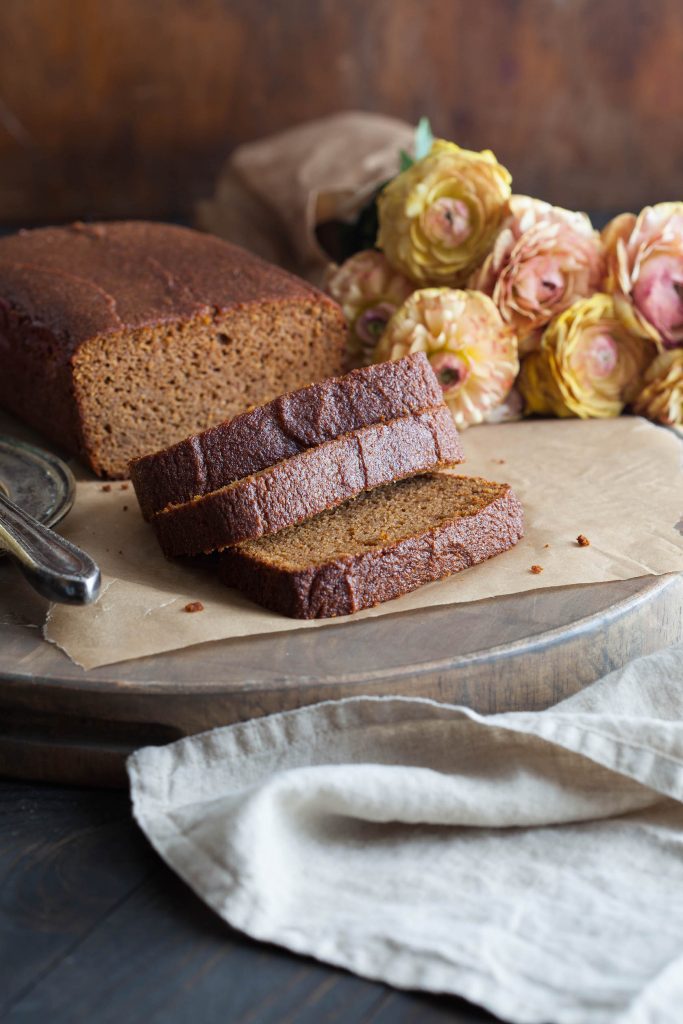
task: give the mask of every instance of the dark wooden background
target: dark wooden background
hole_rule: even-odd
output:
[[[381,111],[414,121],[427,112],[436,132],[471,148],[492,147],[514,174],[515,188],[575,207],[609,212],[683,194],[683,7],[681,0],[0,0],[0,228],[75,218],[138,216],[189,218],[194,200],[208,194],[222,161],[236,144],[346,107]],[[151,852],[130,819],[126,795],[0,784],[0,1017],[32,1022],[117,1021],[231,1021],[255,1024],[315,1021],[402,1024],[488,1021],[494,1018],[459,1001],[401,993],[249,941],[226,928]]]
[[[6,225],[97,216],[187,217],[195,198],[208,194],[222,159],[236,144],[319,115],[350,107],[382,111],[414,120],[428,112],[437,132],[470,147],[491,147],[512,170],[516,187],[574,207],[609,210],[637,207],[658,199],[681,197],[683,184],[683,5],[678,0],[182,0],[0,0],[0,222]]]

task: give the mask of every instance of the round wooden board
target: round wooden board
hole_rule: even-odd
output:
[[[542,590],[473,603],[369,619],[308,631],[298,631],[213,643],[88,671],[81,670],[54,646],[42,641],[38,629],[16,624],[0,625],[0,773],[14,777],[109,785],[125,784],[124,756],[141,745],[165,743],[212,727],[330,699],[359,695],[397,694],[462,704],[484,713],[541,709],[565,698],[632,659],[683,638],[683,576],[673,575],[586,586]],[[10,610],[8,599],[22,584],[5,566],[0,581],[0,604]],[[36,623],[42,609],[35,605]]]

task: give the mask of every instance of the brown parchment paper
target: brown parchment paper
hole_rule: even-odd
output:
[[[473,428],[463,435],[467,459],[463,472],[512,483],[526,510],[526,536],[515,549],[455,576],[351,618],[369,617],[549,587],[610,581],[683,570],[683,476],[680,470],[682,444],[675,434],[638,418],[625,417],[606,421],[531,421]],[[117,482],[105,493],[100,482],[79,482],[76,505],[60,531],[87,550],[98,560],[105,578],[99,602],[87,608],[53,606],[44,633],[78,663],[88,668],[214,640],[297,629],[323,629],[340,619],[306,622],[291,620],[263,610],[215,581],[204,569],[164,560],[151,529],[141,518],[132,489],[122,490]],[[187,601],[202,601],[205,611],[191,614],[183,610]],[[575,537],[582,532],[590,541],[590,547],[578,547]],[[539,576],[529,572],[533,563],[544,567]]]

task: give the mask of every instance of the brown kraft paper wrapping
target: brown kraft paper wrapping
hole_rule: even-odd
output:
[[[233,152],[219,176],[213,198],[198,203],[197,226],[247,248],[319,284],[329,260],[316,238],[316,225],[329,220],[353,220],[378,186],[399,173],[400,150],[413,151],[414,127],[400,120],[369,112],[346,111],[312,121],[239,147]]]

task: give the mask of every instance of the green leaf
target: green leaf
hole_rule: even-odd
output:
[[[401,149],[399,156],[399,167],[400,173],[408,169],[413,165],[414,161],[412,157],[405,150]]]
[[[419,121],[415,131],[415,159],[418,160],[426,156],[431,149],[434,139],[429,119],[424,115]]]

